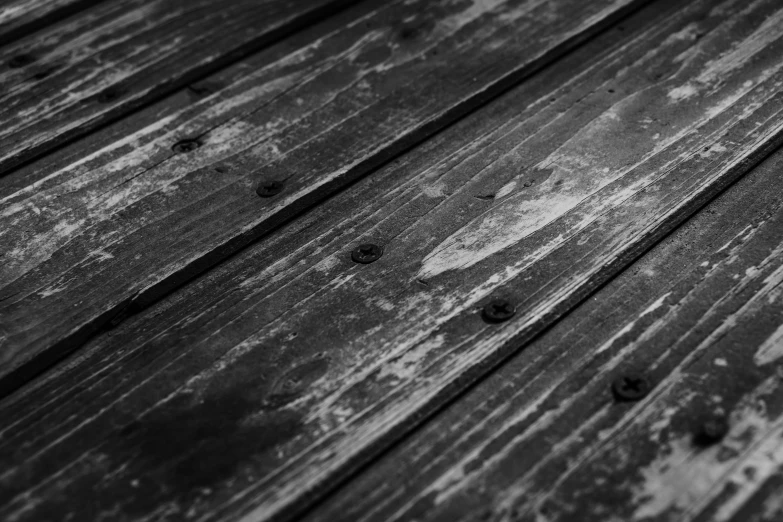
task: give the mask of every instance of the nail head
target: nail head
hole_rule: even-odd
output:
[[[196,140],[183,140],[176,143],[172,148],[173,151],[177,153],[186,153],[194,151],[200,147],[200,143]]]
[[[99,93],[97,100],[101,103],[108,103],[113,101],[121,97],[125,92],[123,88],[119,86],[112,86]]]
[[[215,82],[211,82],[207,81],[189,85],[188,90],[192,93],[197,96],[203,97],[211,95],[220,90],[221,86]]]
[[[261,182],[258,186],[256,190],[257,195],[263,198],[273,197],[281,192],[284,188],[284,182],[275,180],[271,181]]]
[[[728,433],[730,429],[729,424],[726,418],[722,416],[717,415],[703,421],[696,435],[696,442],[701,445],[710,445],[721,441]]]

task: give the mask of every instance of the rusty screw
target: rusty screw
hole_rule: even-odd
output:
[[[727,420],[724,416],[716,415],[705,420],[701,425],[698,432],[696,433],[695,442],[700,445],[706,446],[714,444],[722,440],[728,433],[730,428]]]
[[[647,395],[650,390],[649,382],[643,377],[631,374],[622,376],[612,382],[612,390],[617,400],[624,401],[638,401]]]
[[[485,305],[482,312],[483,317],[487,322],[494,323],[499,323],[509,320],[516,312],[515,306],[509,301],[504,299],[495,299]]]
[[[194,151],[200,147],[201,145],[198,140],[183,140],[176,143],[171,149],[176,153],[188,153]]]
[[[278,194],[283,190],[284,186],[284,182],[274,180],[270,181],[261,182],[258,186],[256,190],[257,195],[264,198],[272,197]]]
[[[360,245],[351,252],[351,257],[354,262],[364,264],[368,264],[376,261],[383,255],[383,248],[375,244],[368,243]]]

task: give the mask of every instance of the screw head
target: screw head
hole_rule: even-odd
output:
[[[715,415],[703,421],[696,434],[695,441],[697,444],[706,446],[719,442],[727,435],[730,430],[729,424],[725,416]]]
[[[376,261],[383,255],[383,248],[375,244],[366,243],[360,245],[353,250],[351,254],[351,257],[354,262],[364,264],[368,264]]]
[[[183,140],[176,143],[171,149],[176,153],[188,153],[194,151],[200,147],[201,145],[198,140]]]
[[[208,96],[213,94],[221,89],[221,85],[215,82],[208,82],[201,82],[189,85],[187,88],[193,94],[197,96],[202,97]]]
[[[612,390],[616,399],[622,401],[637,401],[645,397],[650,392],[650,385],[648,380],[641,376],[634,374],[620,376],[620,377],[613,381],[612,386]]]
[[[126,91],[120,86],[116,85],[108,88],[98,94],[97,100],[101,103],[109,103],[121,97]]]
[[[10,68],[19,68],[27,66],[31,64],[36,61],[35,57],[29,54],[22,54],[15,56],[7,63]]]
[[[485,305],[482,311],[482,316],[487,322],[496,323],[507,321],[516,313],[516,308],[511,302],[505,299],[494,299]]]
[[[261,182],[258,186],[256,190],[257,195],[264,198],[270,197],[274,196],[278,194],[283,190],[285,185],[283,181],[271,180],[273,181],[267,181]]]

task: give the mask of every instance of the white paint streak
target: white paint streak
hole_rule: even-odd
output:
[[[771,363],[776,361],[783,356],[783,324],[781,324],[772,335],[771,334],[757,350],[754,356],[754,363],[759,366]]]
[[[679,520],[691,520],[681,514],[686,512],[697,513],[724,490],[718,484],[729,482],[746,489],[746,494],[755,490],[755,485],[742,478],[743,471],[737,469],[737,462],[751,463],[756,474],[767,476],[774,472],[783,461],[783,446],[778,439],[783,428],[783,420],[770,421],[763,410],[758,409],[759,398],[777,391],[780,383],[774,375],[743,400],[731,416],[731,431],[721,444],[703,450],[693,445],[693,434],[687,433],[662,446],[658,455],[651,463],[640,470],[642,481],[633,487],[633,502],[637,507],[631,519],[639,520],[680,513]],[[732,450],[733,458],[723,457],[725,447]],[[777,448],[771,454],[764,446]],[[718,516],[714,520],[725,520],[724,516]]]
[[[661,296],[646,309],[636,318],[634,320],[627,324],[604,343],[595,351],[596,355],[605,351],[611,347],[617,339],[630,332],[639,320],[645,316],[653,312],[662,306],[669,295],[671,295],[671,291]]]
[[[689,99],[697,95],[699,90],[691,84],[690,83],[674,88],[669,91],[667,95],[673,102],[678,102]]]
[[[499,189],[495,196],[496,199],[500,199],[508,195],[513,192],[517,185],[517,181],[513,180]]]
[[[766,18],[762,24],[749,36],[741,40],[728,52],[715,59],[708,61],[702,71],[696,79],[698,83],[709,84],[725,80],[731,73],[747,65],[752,57],[768,48],[781,37],[783,26],[783,8]]]
[[[739,238],[743,236],[747,233],[751,231],[753,225],[748,225],[741,231],[733,237],[718,249],[715,253],[721,252],[727,249]]]
[[[421,365],[432,352],[441,348],[445,342],[445,337],[442,335],[437,335],[420,344],[413,349],[406,351],[399,357],[386,362],[382,365],[377,379],[381,379],[390,377],[396,380],[403,381],[409,380],[416,376],[421,370]]]
[[[422,184],[421,187],[422,192],[428,197],[433,198],[439,198],[443,197],[447,195],[445,191],[446,186],[445,183],[439,182],[438,183],[428,184]]]
[[[661,307],[664,303],[666,299],[672,292],[668,292],[661,296],[640,314],[640,318],[651,313]]]
[[[656,107],[655,97],[661,95],[653,88],[632,94],[600,115],[536,167],[540,171],[551,170],[547,180],[533,191],[517,193],[465,226],[434,249],[425,259],[417,277],[428,279],[450,270],[465,269],[518,242],[564,215],[601,188],[626,174],[644,161],[693,132],[711,119],[725,112],[746,96],[755,85],[760,85],[777,73],[782,63],[776,63],[751,80],[746,80],[741,87],[727,92],[717,89],[702,97],[706,106],[702,117],[692,122],[679,121],[679,128],[655,129],[657,135],[664,129],[669,135],[657,140],[648,139],[646,125],[634,126],[626,115],[637,114],[643,100],[646,106]],[[750,59],[780,38],[783,28],[783,10],[773,14],[755,31],[719,58],[706,63],[695,80],[671,89],[664,95],[672,104],[685,103],[699,92],[699,85],[708,86],[717,81],[724,81],[731,72],[749,63]],[[739,117],[749,115],[761,101],[747,100]],[[629,166],[627,159],[635,155],[623,151],[633,152],[642,158]]]

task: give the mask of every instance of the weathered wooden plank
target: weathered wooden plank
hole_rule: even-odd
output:
[[[4,45],[31,32],[38,30],[59,19],[73,14],[103,0],[6,0],[0,4],[0,45]]]
[[[609,34],[333,198],[149,310],[92,343],[68,365],[3,403],[1,415],[8,420],[0,444],[6,503],[0,514],[22,520],[69,514],[75,518],[153,519],[169,512],[194,513],[202,519],[278,519],[297,512],[543,328],[753,164],[780,137],[782,13],[776,2],[695,2],[684,7],[673,1],[659,3],[633,17],[619,43]],[[504,221],[493,234],[474,234],[487,242],[462,244],[488,249],[464,252],[465,266],[434,274],[452,261],[449,238],[475,230],[483,215]],[[487,325],[477,312],[489,298],[504,294],[518,305],[513,321]],[[384,245],[384,255],[372,265],[353,264],[349,252],[365,240]],[[541,226],[527,237],[512,238],[532,222]],[[510,213],[508,206],[516,200],[531,212]]]
[[[0,173],[98,127],[235,60],[351,2],[347,0],[315,0],[307,2],[292,0],[233,0],[217,3],[207,0],[118,0],[104,2],[0,49],[2,100],[0,115],[4,124],[0,132]],[[29,6],[32,15],[54,9],[54,5],[35,2]]]
[[[778,151],[671,236],[499,369],[310,514],[309,521],[475,520],[498,521],[723,521],[780,520],[783,461],[783,309],[783,150]],[[630,371],[645,376],[653,386],[651,394],[641,402],[622,404],[613,399],[611,381]],[[704,421],[715,417],[727,419],[729,430],[724,439],[710,442],[701,433]]]
[[[5,338],[0,363],[0,389],[7,389],[70,349],[122,311],[143,306],[308,206],[473,108],[641,2],[637,0],[576,1],[500,0],[489,2],[399,2],[353,10],[344,27],[316,38],[303,47],[288,48],[286,42],[248,63],[245,77],[208,97],[54,171],[19,189],[8,190],[0,202],[0,244],[7,253],[0,273],[0,324]],[[259,198],[255,190],[260,182],[285,180],[285,191],[275,198]],[[197,151],[175,145],[184,139],[197,140]]]
[[[778,471],[758,488],[750,498],[733,514],[729,520],[736,522],[774,522],[783,518],[783,475],[782,471]]]

